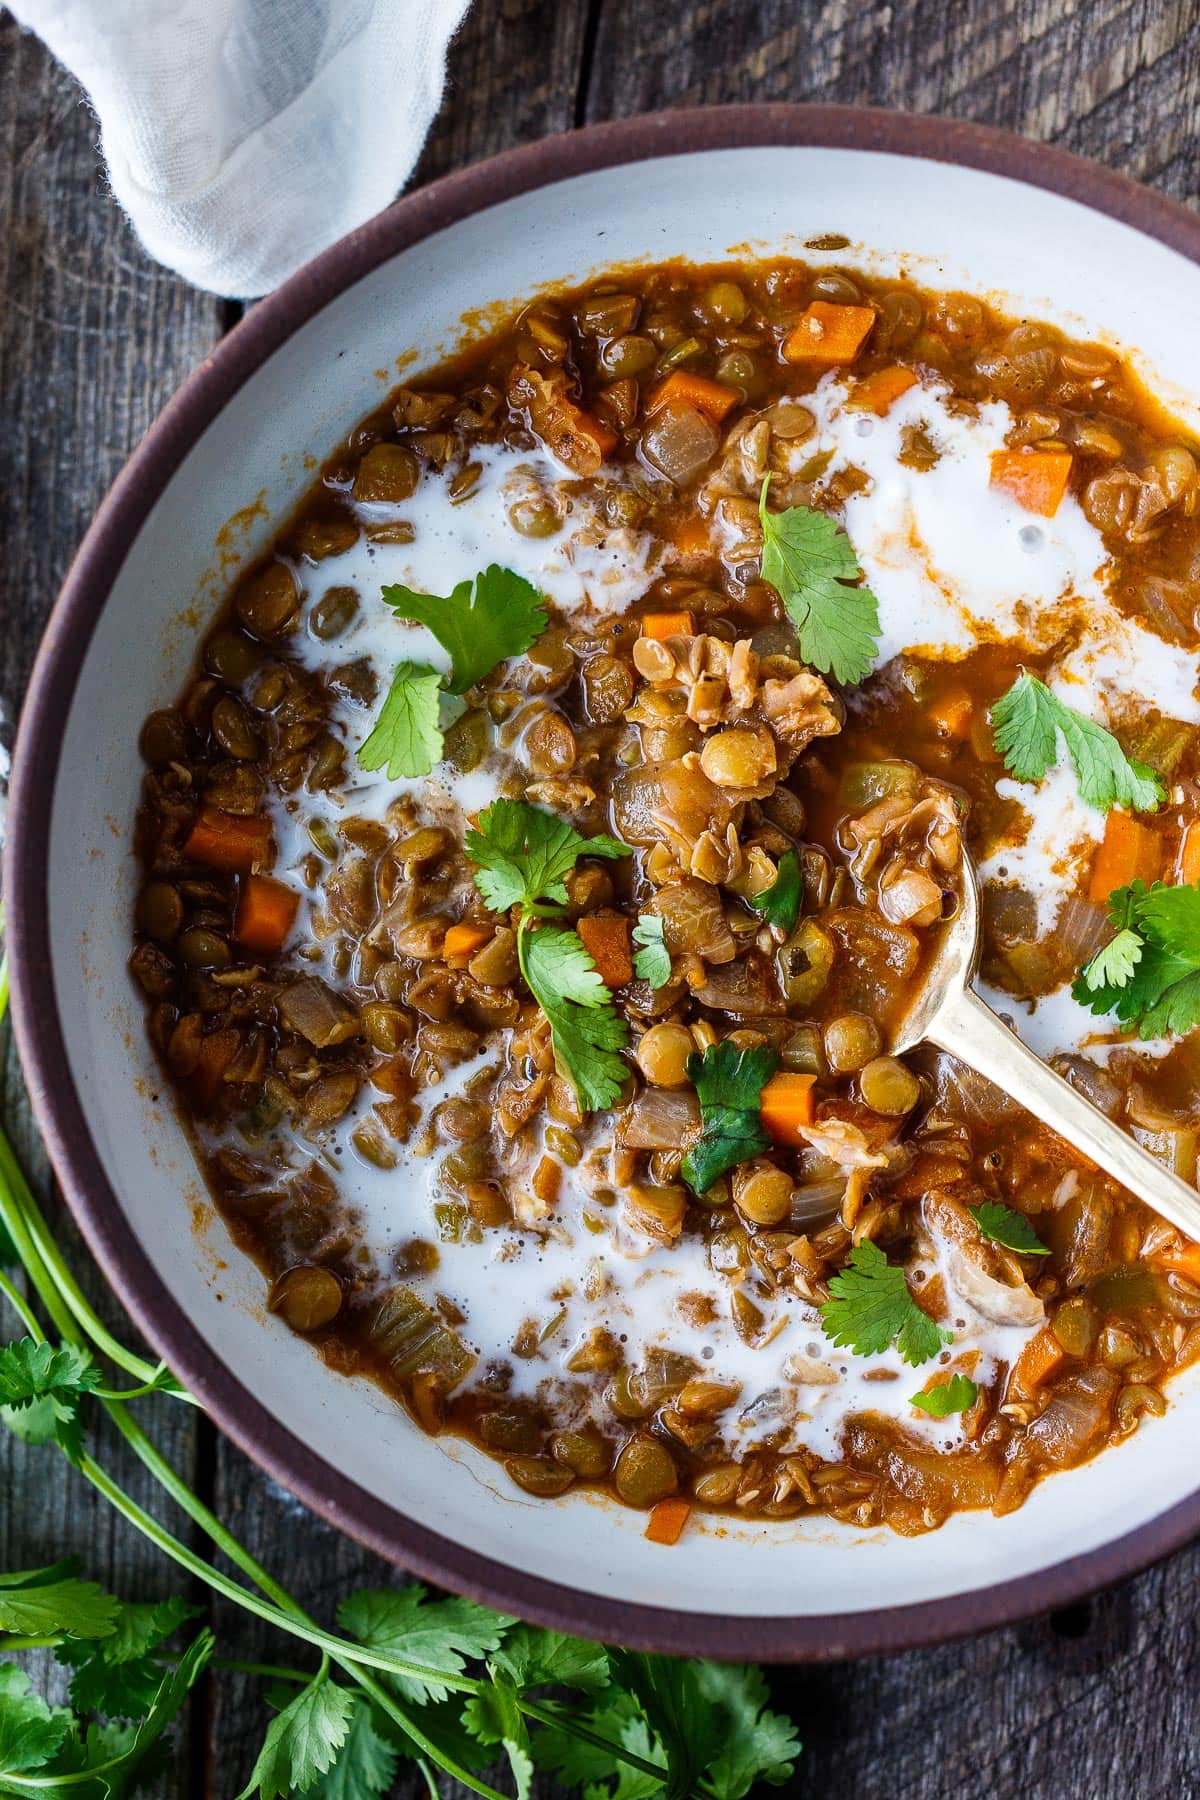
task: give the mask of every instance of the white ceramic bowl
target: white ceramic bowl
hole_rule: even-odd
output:
[[[837,231],[851,242],[831,260],[997,297],[1002,305],[1129,349],[1160,393],[1200,426],[1200,224],[1181,208],[1096,167],[973,126],[841,109],[766,107],[666,115],[607,126],[512,153],[415,194],[335,247],[255,309],[194,375],[136,452],[92,528],[47,630],[24,714],[13,783],[8,888],[17,1029],[37,1112],[59,1175],[94,1251],[146,1335],[245,1450],[328,1519],[430,1578],[516,1612],[586,1634],[654,1648],[760,1658],[833,1656],[930,1640],[1063,1603],[1166,1552],[1200,1528],[1194,1441],[1200,1429],[1200,1379],[1177,1381],[1167,1417],[1083,1468],[1048,1480],[1015,1515],[956,1515],[933,1539],[855,1532],[824,1521],[697,1521],[670,1551],[645,1542],[643,1516],[576,1492],[551,1503],[523,1497],[491,1462],[456,1440],[426,1438],[372,1385],[340,1379],[263,1307],[263,1280],[211,1213],[198,1236],[191,1215],[202,1184],[146,1041],[140,1000],[125,970],[136,872],[129,841],[141,775],[136,739],[142,717],[181,688],[201,628],[239,565],[259,553],[335,442],[395,384],[399,367],[431,363],[456,344],[464,316],[629,260],[801,253],[806,240]]]

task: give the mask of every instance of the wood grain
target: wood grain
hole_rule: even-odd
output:
[[[447,95],[414,180],[422,182],[505,147],[580,123],[656,108],[757,99],[826,99],[937,112],[999,124],[1092,155],[1190,202],[1200,197],[1200,159],[1194,127],[1200,84],[1200,9],[1188,0],[691,0],[477,0],[452,46]],[[0,15],[0,419],[0,697],[6,742],[39,630],[68,559],[105,487],[162,403],[220,334],[232,311],[167,276],[144,257],[102,186],[91,115],[38,46]],[[1200,1793],[1200,1754],[1194,1722],[1200,1635],[1192,1599],[1200,1573],[1199,1548],[1066,1615],[926,1652],[772,1676],[777,1697],[800,1719],[806,1749],[792,1793],[943,1800],[1151,1800]],[[403,1578],[308,1514],[193,1414],[158,1406],[164,1446],[244,1541],[325,1621],[352,1587]],[[96,1577],[128,1595],[157,1595],[175,1585],[171,1571],[49,1452],[33,1452],[0,1438],[0,1564],[15,1568],[75,1549]],[[244,1784],[267,1717],[258,1681],[224,1674],[198,1697],[156,1800],[231,1800]],[[224,1655],[289,1661],[287,1646],[235,1609],[214,1611]],[[11,1054],[0,1096],[19,1151],[47,1194],[46,1171]],[[49,1196],[61,1237],[110,1323],[134,1335],[82,1254],[69,1221]],[[137,1462],[105,1438],[104,1454],[123,1484],[154,1504]],[[422,1790],[412,1771],[395,1790],[407,1800]]]

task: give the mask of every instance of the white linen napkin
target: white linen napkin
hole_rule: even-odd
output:
[[[227,296],[254,297],[269,291],[311,256],[391,202],[410,173],[441,100],[447,46],[469,0],[9,0],[19,22],[36,32],[85,87],[97,113],[111,186],[149,254],[199,287]]]

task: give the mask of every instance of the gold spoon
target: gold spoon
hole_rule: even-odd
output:
[[[1200,1193],[1166,1167],[1030,1050],[975,992],[971,984],[979,961],[979,885],[972,862],[964,851],[959,911],[946,928],[921,994],[894,1035],[897,1055],[926,1042],[947,1051],[1000,1088],[1187,1237],[1200,1242]]]

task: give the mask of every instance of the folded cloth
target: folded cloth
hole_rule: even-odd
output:
[[[85,87],[100,120],[101,146],[112,188],[149,254],[200,287],[228,296],[251,297],[266,293],[317,252],[388,204],[407,180],[443,93],[447,46],[469,0],[10,0],[19,22],[36,32]]]

